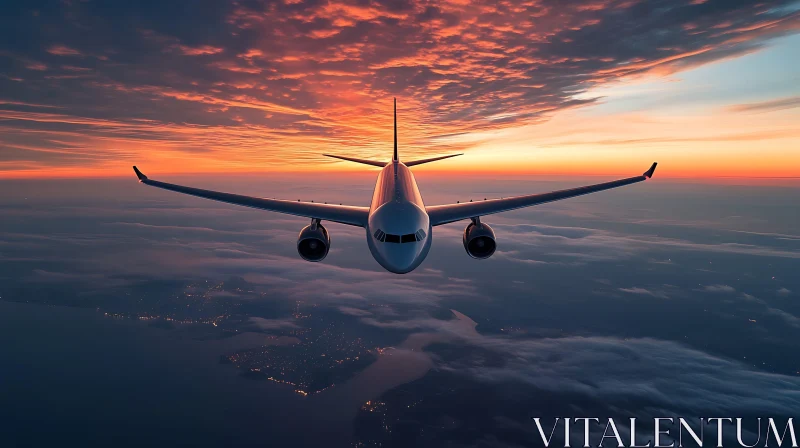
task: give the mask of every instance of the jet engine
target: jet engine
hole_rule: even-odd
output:
[[[312,224],[302,229],[298,237],[297,248],[299,254],[305,261],[317,262],[321,261],[327,256],[330,246],[330,238],[327,229],[320,224],[318,220],[314,220]]]
[[[488,224],[481,223],[479,219],[475,218],[466,228],[463,235],[463,243],[466,251],[470,257],[477,259],[484,259],[488,258],[495,252],[496,248],[495,234],[492,228]]]

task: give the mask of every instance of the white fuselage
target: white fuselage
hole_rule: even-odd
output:
[[[410,272],[420,265],[425,258],[431,246],[431,224],[415,179],[409,168],[401,162],[395,161],[386,165],[379,173],[371,204],[366,232],[368,246],[373,256],[378,263],[390,272],[401,274]]]

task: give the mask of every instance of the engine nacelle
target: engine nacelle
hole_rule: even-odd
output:
[[[463,236],[463,243],[466,251],[470,257],[478,259],[485,259],[490,257],[496,250],[496,245],[495,234],[493,230],[490,226],[479,221],[474,221],[466,227]]]
[[[298,237],[297,248],[299,254],[305,261],[317,262],[321,261],[327,256],[330,246],[330,238],[326,228],[317,222],[316,222],[302,229]]]

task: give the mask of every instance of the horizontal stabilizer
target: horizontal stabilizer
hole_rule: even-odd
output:
[[[382,168],[388,164],[388,162],[375,161],[371,160],[340,156],[327,154],[323,154],[323,156],[344,160],[373,166],[380,167]]]
[[[453,155],[449,155],[437,157],[426,159],[417,160],[408,162],[404,162],[406,166],[411,167],[417,165],[419,165],[431,162],[445,159],[462,155],[464,154],[451,154]]]

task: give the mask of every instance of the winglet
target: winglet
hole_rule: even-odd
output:
[[[134,170],[140,182],[149,179],[135,166],[133,166],[133,170]]]
[[[657,165],[657,162],[654,162],[650,168],[649,170],[642,174],[647,178],[652,178],[653,175]]]

